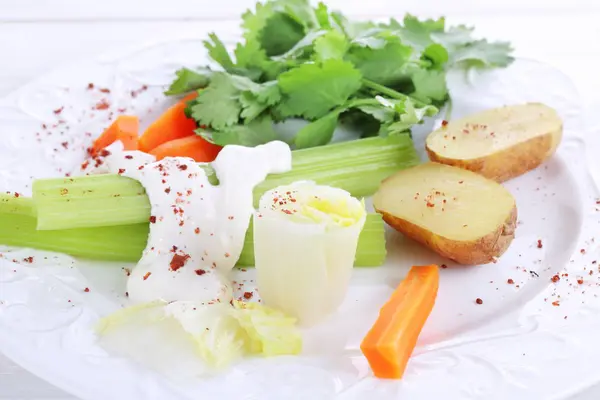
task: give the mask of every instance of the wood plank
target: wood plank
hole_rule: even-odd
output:
[[[238,18],[244,10],[254,6],[256,0],[230,0],[218,2],[210,0],[146,0],[142,3],[118,0],[89,1],[77,0],[45,0],[42,4],[37,0],[5,0],[0,3],[0,21],[60,21],[83,20],[139,20],[143,19],[162,20],[170,19],[185,20],[218,20]],[[433,0],[428,1],[416,0],[391,1],[387,0],[352,1],[343,0],[326,0],[330,8],[343,10],[347,15],[366,17],[399,16],[409,12],[423,16],[444,15],[448,16],[463,15],[502,15],[509,16],[526,14],[530,16],[587,14],[593,12],[600,12],[600,3],[595,0],[574,0],[570,1],[558,0],[506,0],[499,2],[472,0],[453,1]]]
[[[213,30],[229,43],[238,39],[240,31],[238,22],[229,20],[198,23],[194,21],[144,21],[140,22],[118,21],[92,23],[84,21],[61,24],[50,22],[33,24],[25,23],[0,24],[0,38],[19,38],[19,40],[0,40],[0,53],[9,63],[4,62],[0,67],[0,95],[18,87],[48,70],[82,59],[90,58],[116,48],[135,46],[178,38],[203,38]],[[516,48],[518,55],[543,61],[554,65],[565,71],[584,71],[573,77],[583,89],[600,78],[592,73],[594,69],[579,69],[578,63],[596,63],[600,55],[600,43],[590,45],[585,61],[578,47],[572,45],[572,35],[564,35],[565,31],[577,32],[580,38],[600,37],[595,14],[573,20],[559,16],[537,17],[534,22],[535,30],[530,29],[532,22],[529,16],[496,17],[473,17],[464,15],[449,19],[450,23],[470,23],[476,26],[478,36],[511,41]]]

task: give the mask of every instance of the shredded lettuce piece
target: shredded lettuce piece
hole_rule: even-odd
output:
[[[229,304],[220,303],[210,304],[181,301],[168,303],[158,301],[136,305],[121,309],[99,321],[95,330],[101,339],[101,344],[111,343],[109,350],[116,348],[118,352],[144,363],[150,363],[156,368],[170,353],[169,348],[173,345],[173,356],[186,352],[181,346],[187,346],[189,353],[202,360],[205,366],[212,371],[222,370],[243,357],[254,355],[269,357],[280,355],[298,355],[302,349],[302,338],[296,327],[296,320],[287,316],[283,313],[257,303],[245,303],[237,300]],[[173,364],[177,361],[165,360],[164,365]],[[185,365],[194,366],[193,362],[186,360]],[[179,338],[175,340],[163,340],[167,337]],[[149,354],[156,351],[156,355]]]

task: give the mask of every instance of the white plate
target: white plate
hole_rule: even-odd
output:
[[[32,255],[32,250],[5,250],[0,263],[0,350],[28,370],[83,399],[289,399],[400,399],[501,399],[562,398],[598,381],[600,374],[595,367],[600,351],[596,332],[600,327],[599,266],[591,263],[599,245],[591,239],[600,222],[598,192],[586,161],[586,128],[580,111],[578,95],[568,79],[552,68],[529,60],[520,60],[508,69],[486,73],[454,74],[450,77],[455,116],[502,104],[539,100],[557,108],[565,121],[565,137],[557,155],[540,168],[506,184],[516,198],[519,212],[517,236],[507,253],[495,264],[478,267],[457,267],[395,233],[389,233],[390,257],[385,267],[356,269],[347,299],[336,317],[305,334],[305,351],[302,356],[247,360],[213,379],[174,381],[126,359],[110,356],[96,344],[93,327],[98,318],[125,304],[123,264],[106,265],[81,262],[62,255],[37,253],[33,266],[10,262]],[[58,176],[84,160],[84,149],[120,109],[142,115],[145,124],[168,104],[160,92],[178,66],[203,64],[201,42],[186,40],[112,54],[53,72],[0,101],[0,189],[29,194],[31,178]],[[412,264],[445,263],[451,268],[442,270],[439,297],[402,382],[373,379],[358,346],[381,306]],[[110,94],[87,89],[88,83],[110,89]],[[93,110],[105,98],[111,106],[106,110]],[[554,284],[549,278],[565,271],[569,274]],[[415,134],[416,146],[422,151],[423,134]],[[253,271],[239,272],[240,279],[253,279]],[[131,96],[145,84],[148,89]]]

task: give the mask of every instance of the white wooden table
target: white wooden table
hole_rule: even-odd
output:
[[[49,70],[82,58],[88,58],[114,47],[181,37],[204,37],[213,30],[230,43],[239,32],[239,14],[254,4],[255,0],[129,0],[0,0],[0,97]],[[600,106],[600,74],[597,67],[600,63],[600,3],[595,0],[479,0],[406,0],[402,1],[380,0],[327,0],[330,7],[343,10],[352,17],[373,19],[393,16],[400,17],[407,11],[420,16],[447,16],[450,23],[464,23],[476,26],[476,32],[484,38],[510,40],[516,48],[517,55],[550,63],[570,75],[579,89],[584,103],[589,107]],[[75,400],[71,396],[36,377],[0,355],[0,400]],[[600,390],[594,390],[577,397],[577,400],[600,398]]]

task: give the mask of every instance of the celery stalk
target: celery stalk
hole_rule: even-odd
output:
[[[386,257],[385,236],[383,220],[379,214],[369,213],[359,237],[354,266],[379,266],[383,264]],[[242,253],[238,261],[238,265],[254,265],[254,246],[253,227],[251,223],[247,233]]]
[[[143,223],[108,227],[86,228],[44,231],[36,230],[36,221],[32,200],[28,198],[10,198],[0,195],[0,244],[12,246],[25,247],[65,253],[73,256],[97,260],[110,261],[136,262],[141,256],[143,250],[146,246],[149,228],[149,223]],[[379,214],[368,214],[363,230],[360,235],[356,255],[355,266],[377,266],[383,264],[386,254],[383,222]],[[237,265],[243,266],[254,266],[254,252],[253,231],[251,223],[246,236],[244,246]]]
[[[384,138],[380,137],[364,139],[293,151],[292,156],[293,169],[289,172],[271,175],[254,189],[255,205],[263,193],[275,187],[288,184],[300,180],[312,180],[319,184],[337,187],[347,190],[355,197],[372,195],[377,189],[381,181],[398,170],[416,165],[419,160],[409,135],[397,135]],[[143,188],[139,182],[128,178],[116,175],[100,175],[96,176],[36,180],[33,186],[33,195],[38,215],[38,229],[45,230],[106,226],[147,222],[150,214],[150,204]],[[206,165],[209,175],[214,175],[213,169]]]
[[[146,245],[149,225],[143,224],[126,225],[109,227],[72,229],[57,231],[40,231],[36,230],[37,221],[33,213],[23,212],[33,210],[33,200],[21,197],[8,202],[5,197],[0,197],[0,244],[12,246],[26,247],[38,249],[65,253],[73,256],[98,260],[115,261],[138,261]]]

